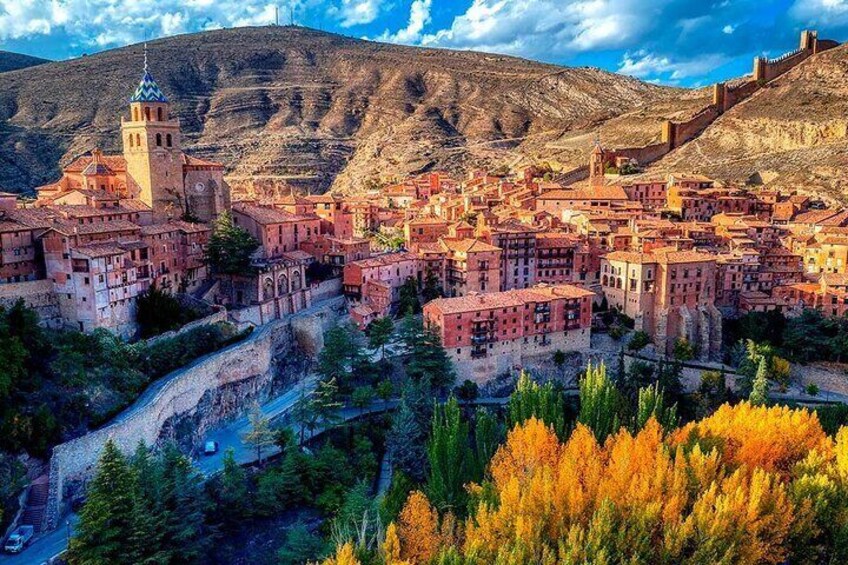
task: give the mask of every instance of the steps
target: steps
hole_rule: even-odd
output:
[[[33,481],[29,489],[27,500],[27,504],[20,521],[20,525],[32,525],[36,534],[42,531],[43,520],[49,495],[49,478],[46,473]]]

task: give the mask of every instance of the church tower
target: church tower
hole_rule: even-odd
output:
[[[124,156],[126,163],[128,197],[140,200],[152,208],[155,219],[160,220],[181,216],[181,196],[183,192],[183,162],[180,144],[180,128],[178,118],[170,118],[170,104],[148,71],[146,48],[143,77],[130,100],[130,118],[122,117],[121,125]]]

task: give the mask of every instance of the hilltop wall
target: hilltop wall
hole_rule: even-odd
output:
[[[40,280],[15,283],[0,284],[0,307],[10,307],[16,303],[18,299],[22,299],[25,305],[35,311],[39,317],[39,323],[44,326],[54,328],[61,328],[63,324],[57,296],[53,290],[53,284],[51,280]]]
[[[589,169],[590,177],[594,183],[602,182],[607,165],[615,162],[616,158],[623,157],[633,159],[640,164],[646,164],[656,160],[698,136],[723,113],[752,95],[763,86],[814,55],[837,46],[838,42],[830,40],[819,40],[816,31],[806,30],[801,33],[799,48],[775,59],[767,59],[759,56],[754,59],[753,78],[733,88],[723,83],[716,83],[713,88],[713,102],[685,121],[666,120],[661,127],[661,143],[646,146],[619,148],[612,150],[604,150],[600,156],[593,155],[590,161]]]

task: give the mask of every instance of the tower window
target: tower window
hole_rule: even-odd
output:
[[[144,110],[145,119],[146,121],[150,121],[151,117],[150,113],[150,109],[149,107],[145,107]]]
[[[134,139],[132,134],[130,134],[129,137],[129,145],[131,148],[134,147]]]
[[[169,134],[166,134],[166,143],[167,147],[172,147],[172,136],[169,132]]]
[[[160,147],[162,146],[162,138],[161,133],[157,133],[156,136],[156,145]]]
[[[136,146],[140,147],[141,145],[140,135],[138,132],[136,135]]]
[[[137,107],[133,109],[134,122],[135,121],[139,121],[139,112]]]
[[[161,107],[160,107],[158,108],[157,109],[157,120],[159,121],[163,121],[163,111]]]

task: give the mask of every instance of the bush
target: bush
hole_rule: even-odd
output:
[[[628,350],[638,352],[652,342],[651,341],[650,338],[646,332],[640,330],[635,332],[634,332],[627,346]]]
[[[610,328],[608,333],[610,337],[616,340],[619,340],[625,335],[626,331],[623,327],[616,325]]]
[[[467,402],[476,400],[479,395],[479,387],[476,383],[466,378],[463,383],[454,389],[457,399]]]
[[[811,396],[817,396],[819,393],[819,388],[815,383],[811,383],[806,386],[806,393]]]

